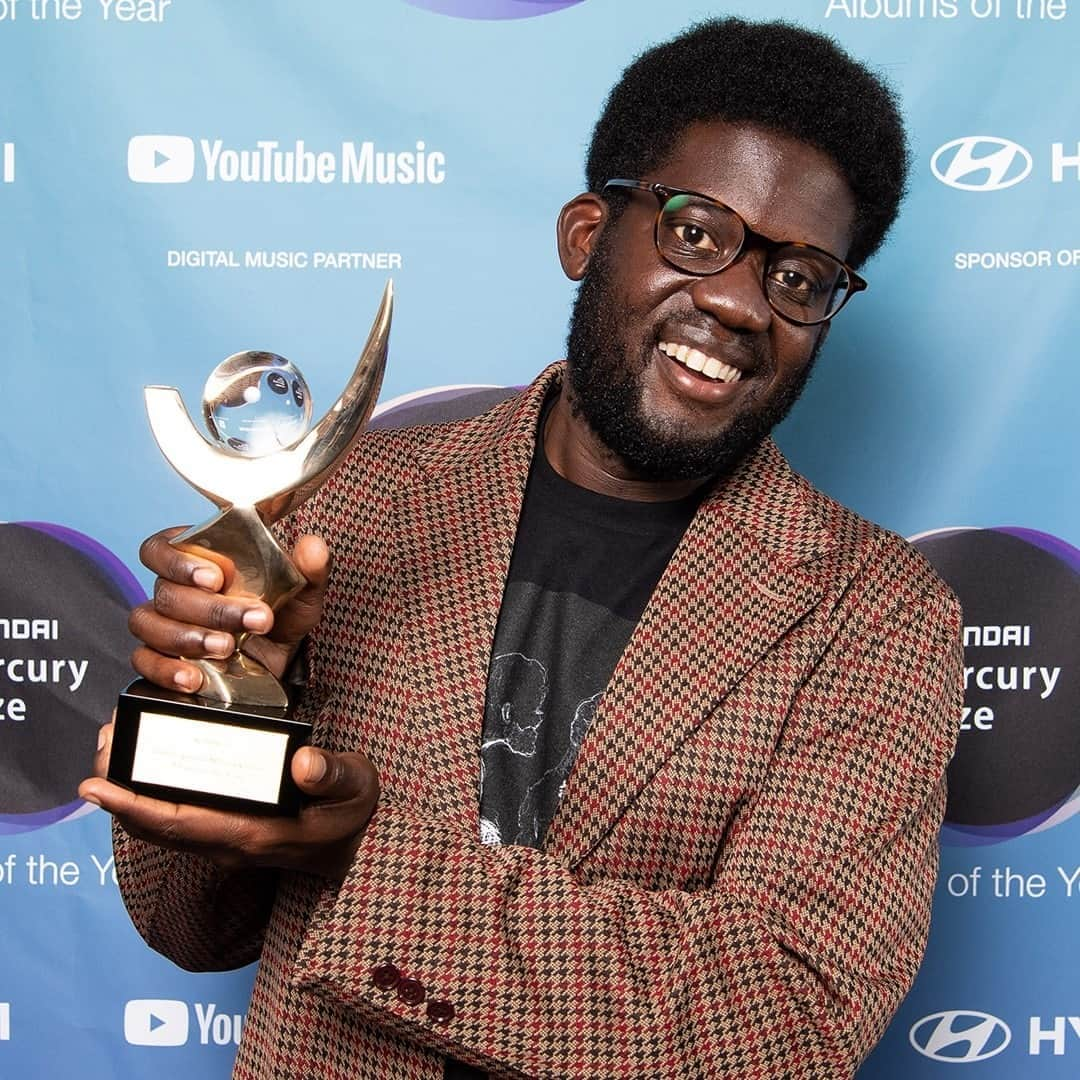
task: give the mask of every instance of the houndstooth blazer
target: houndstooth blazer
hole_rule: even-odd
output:
[[[366,751],[379,770],[384,793],[351,869],[339,889],[313,877],[265,871],[225,874],[197,857],[160,850],[116,830],[116,864],[125,903],[145,940],[184,967],[205,971],[261,961],[234,1073],[239,1079],[438,1080],[446,1053],[503,1077],[772,1080],[781,1077],[833,1080],[851,1075],[881,1034],[916,973],[926,938],[944,796],[943,774],[954,745],[960,702],[959,610],[953,597],[914,549],[812,489],[767,441],[703,502],[626,647],[583,744],[542,850],[481,845],[478,840],[478,753],[488,661],[542,401],[562,376],[556,364],[523,393],[482,417],[450,425],[368,433],[342,469],[290,524],[291,533],[321,532],[336,555],[325,615],[310,644],[311,691],[305,704],[321,746]]]

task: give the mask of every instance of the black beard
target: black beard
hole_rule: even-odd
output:
[[[720,433],[711,437],[694,435],[678,422],[650,420],[642,414],[640,376],[654,359],[655,340],[641,341],[636,356],[623,356],[613,343],[619,339],[619,311],[610,286],[610,262],[601,236],[572,308],[567,345],[568,374],[573,414],[583,419],[602,443],[640,478],[650,480],[685,480],[726,474],[753,449],[784,419],[806,386],[824,335],[820,335],[807,364],[778,387],[770,401],[739,413]],[[762,377],[774,366],[763,338],[747,339],[747,346],[754,354],[753,369]]]

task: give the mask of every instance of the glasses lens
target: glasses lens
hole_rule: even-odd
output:
[[[676,267],[695,274],[712,273],[724,268],[736,257],[743,240],[743,228],[740,220],[733,212],[722,206],[691,195],[677,194],[667,200],[660,212],[656,235],[657,245],[663,257]]]
[[[768,299],[777,312],[796,323],[811,324],[827,320],[842,306],[849,292],[851,281],[843,265],[826,253],[796,244],[773,251],[766,267],[765,284]]]

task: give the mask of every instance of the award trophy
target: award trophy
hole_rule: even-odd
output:
[[[388,282],[363,352],[340,398],[308,432],[312,404],[302,376],[290,362],[269,352],[240,352],[222,362],[209,377],[203,397],[203,412],[214,443],[198,433],[175,387],[146,387],[145,398],[154,439],[172,467],[220,510],[210,521],[189,528],[169,542],[178,548],[214,560],[224,555],[236,569],[225,593],[261,598],[275,610],[298,592],[306,582],[267,528],[306,501],[334,472],[365,427],[378,395],[385,365],[392,310],[392,284]],[[139,678],[120,693],[107,779],[141,793],[168,800],[247,812],[296,814],[301,794],[291,778],[290,763],[295,750],[309,740],[311,726],[290,718],[287,691],[265,667],[241,651],[246,634],[239,636],[237,651],[226,660],[191,659],[203,673],[203,686],[197,695],[164,689]]]

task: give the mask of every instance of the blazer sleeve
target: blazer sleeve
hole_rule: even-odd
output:
[[[487,1069],[493,1076],[670,1078],[713,1077],[764,1080],[780,1077],[832,1080],[853,1075],[910,987],[924,951],[938,859],[937,836],[944,809],[944,772],[954,746],[962,692],[958,607],[948,590],[935,586],[847,635],[841,629],[799,691],[764,782],[737,814],[718,856],[713,884],[703,891],[647,891],[626,880],[583,881],[574,869],[533,848],[487,846],[408,805],[381,802],[345,882],[323,892],[293,969],[293,985],[308,988],[415,1042]]]
[[[113,821],[113,845],[119,889],[133,924],[148,945],[188,971],[223,971],[242,967],[258,959],[276,890],[277,873],[269,870],[225,871],[200,856],[166,850],[134,837]]]

